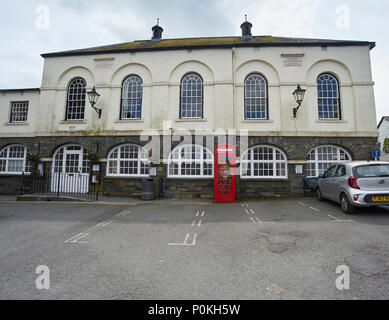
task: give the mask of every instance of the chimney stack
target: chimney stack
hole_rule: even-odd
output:
[[[152,39],[150,39],[154,42],[157,42],[161,40],[162,38],[163,28],[159,26],[159,17],[157,20],[157,25],[156,25],[152,28],[153,34]]]
[[[247,15],[245,15],[245,22],[241,25],[242,33],[242,37],[246,39],[248,39],[252,38],[252,33],[251,31],[252,25],[251,23],[247,21]]]

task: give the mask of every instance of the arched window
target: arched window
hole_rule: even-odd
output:
[[[192,73],[186,75],[181,82],[181,88],[180,111],[180,118],[184,119],[189,118],[199,119],[203,118],[203,81],[199,75]]]
[[[90,163],[88,159],[88,151],[84,148],[78,145],[67,145],[60,148],[54,153],[52,171],[54,173],[72,174],[76,173],[89,174]]]
[[[336,119],[341,119],[340,106],[340,102],[339,85],[338,81],[335,76],[327,73],[319,76],[317,80],[318,92],[318,109],[319,119],[325,120],[327,119],[331,120]]]
[[[206,148],[200,145],[180,145],[174,149],[171,153],[169,157],[168,166],[168,176],[171,177],[197,178],[202,177],[206,177],[213,178],[214,175],[213,170],[213,156],[211,152]]]
[[[85,116],[86,91],[87,84],[85,80],[81,78],[77,78],[72,80],[68,87],[67,100],[66,116],[66,120],[83,120]]]
[[[245,83],[245,119],[264,119],[264,120],[268,119],[268,96],[267,81],[262,75],[258,74],[251,74],[246,78]]]
[[[341,147],[329,145],[324,145],[326,146],[321,146],[314,149],[309,153],[307,158],[308,162],[307,171],[307,177],[319,177],[327,169],[333,165],[340,162],[348,162],[352,161],[352,158],[348,152]]]
[[[142,113],[143,86],[143,82],[141,78],[135,75],[132,75],[125,79],[123,83],[122,91],[121,110],[120,119],[124,120],[127,119],[141,119]]]
[[[244,153],[242,157],[241,164],[241,178],[266,178],[268,179],[277,178],[283,179],[288,177],[287,158],[283,151],[275,147],[271,146],[256,146],[251,148]]]
[[[31,167],[27,161],[26,162],[26,157],[29,152],[26,146],[18,145],[10,145],[10,146],[3,148],[0,153],[0,173],[15,174],[20,174],[24,172],[29,173],[31,172]]]
[[[149,176],[150,163],[148,159],[148,154],[146,150],[139,146],[130,144],[125,144],[117,147],[110,152],[108,158],[107,171],[107,175],[110,176],[144,177]]]

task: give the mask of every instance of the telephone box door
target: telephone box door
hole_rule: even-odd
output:
[[[234,202],[236,198],[236,191],[235,187],[236,179],[235,171],[236,163],[236,150],[235,146],[229,145],[219,145],[215,147],[215,167],[214,190],[214,202]]]

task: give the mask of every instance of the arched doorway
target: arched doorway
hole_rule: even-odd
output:
[[[51,186],[52,192],[71,193],[88,193],[89,189],[89,180],[90,164],[88,158],[88,151],[84,148],[78,145],[66,145],[58,149],[53,156]]]

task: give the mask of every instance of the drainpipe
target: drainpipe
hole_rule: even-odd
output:
[[[233,106],[233,124],[235,130],[237,127],[236,118],[235,97],[236,92],[235,89],[235,47],[232,47],[232,73],[233,91],[233,102],[232,100]]]

